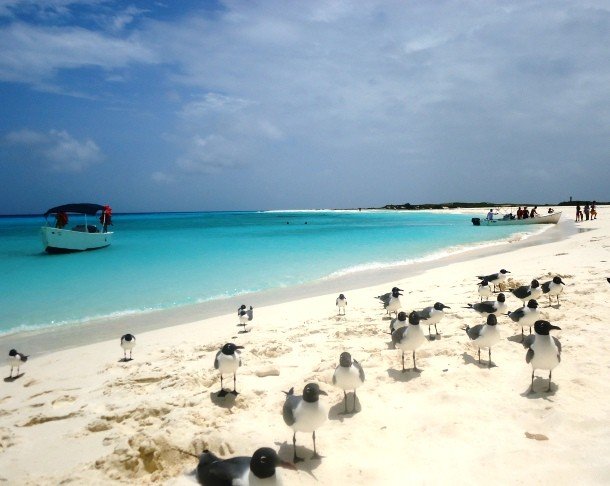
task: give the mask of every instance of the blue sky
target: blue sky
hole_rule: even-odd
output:
[[[218,1],[0,0],[0,161],[3,185],[0,194],[0,214],[37,213],[66,202],[109,202],[116,211],[233,210],[370,207],[388,203],[469,201],[558,202],[569,198],[610,200],[610,4],[605,1],[335,1]]]

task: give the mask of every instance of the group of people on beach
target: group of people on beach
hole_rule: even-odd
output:
[[[585,220],[587,221],[591,219],[591,220],[596,219],[597,215],[596,206],[596,200],[591,203],[587,202],[582,210],[579,203],[576,207],[576,222],[581,222]],[[584,219],[583,216],[583,211],[584,213]]]
[[[524,219],[533,218],[537,216],[538,216],[537,207],[538,206],[533,206],[535,207],[530,210],[529,211],[527,206],[522,207],[519,207],[517,211],[517,219]]]

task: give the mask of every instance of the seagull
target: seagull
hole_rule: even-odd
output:
[[[423,324],[427,324],[429,329],[429,336],[431,336],[430,330],[430,326],[434,324],[435,330],[435,334],[439,335],[437,328],[437,323],[443,318],[445,314],[443,309],[451,307],[445,305],[440,302],[436,302],[433,307],[427,307],[417,312],[420,319],[420,324],[423,320]]]
[[[551,303],[551,297],[556,295],[557,301],[558,306],[559,304],[559,296],[563,291],[565,284],[559,276],[555,276],[551,281],[544,282],[541,286],[542,292],[548,296],[549,300],[549,306]]]
[[[10,370],[10,374],[9,378],[12,378],[13,368],[16,367],[17,369],[17,376],[19,376],[20,366],[21,362],[27,362],[28,356],[13,349],[9,351],[9,364],[11,368]]]
[[[537,308],[538,304],[536,300],[530,299],[527,304],[527,305],[507,314],[511,319],[514,322],[521,325],[522,333],[522,342],[524,338],[524,326],[530,326],[530,335],[531,333],[531,327],[534,323],[540,319],[541,315]]]
[[[468,304],[468,308],[472,308],[477,312],[482,315],[489,314],[494,314],[498,315],[507,311],[507,307],[505,303],[505,296],[503,293],[499,293],[496,301],[486,301],[473,304]]]
[[[413,355],[413,371],[421,371],[416,367],[415,352],[426,340],[424,333],[419,325],[420,320],[418,312],[414,311],[409,314],[409,325],[406,327],[399,328],[392,333],[392,341],[395,347],[402,350],[402,373],[406,371],[404,367],[404,355],[405,351],[412,351]]]
[[[492,289],[487,280],[483,279],[478,285],[478,293],[480,297],[481,302],[482,301],[492,295]]]
[[[339,314],[341,314],[341,309],[343,309],[343,315],[345,315],[345,309],[347,305],[347,300],[344,294],[339,294],[338,298],[336,300],[336,305],[338,309]]]
[[[293,387],[286,393],[286,398],[283,408],[283,418],[286,424],[293,428],[293,447],[294,453],[293,458],[295,463],[304,460],[296,455],[296,432],[312,432],[314,452],[312,459],[318,459],[322,457],[317,454],[315,439],[316,440],[315,430],[317,429],[326,421],[328,413],[325,406],[319,401],[319,395],[328,395],[315,383],[309,383],[304,387],[302,396],[295,396]]]
[[[340,356],[339,364],[336,368],[332,380],[332,384],[344,390],[345,409],[344,413],[348,414],[347,405],[347,397],[346,390],[354,390],[354,405],[351,413],[356,413],[356,389],[364,383],[365,375],[361,365],[347,352],[343,352]]]
[[[214,362],[214,368],[220,371],[221,385],[221,389],[217,394],[218,397],[223,397],[230,393],[234,395],[238,395],[236,388],[236,371],[242,364],[239,350],[245,348],[242,346],[238,346],[233,343],[226,343],[216,354]],[[234,390],[228,393],[223,387],[223,374],[229,374],[233,372],[234,382]]]
[[[384,306],[389,314],[394,313],[397,315],[398,311],[402,307],[401,302],[399,296],[404,295],[399,292],[400,289],[396,289],[398,290],[392,292],[388,304]]]
[[[493,314],[488,314],[486,324],[481,324],[471,327],[467,326],[465,330],[468,336],[471,340],[478,348],[478,362],[481,363],[481,348],[488,348],[488,367],[491,367],[492,363],[491,358],[491,347],[500,340],[500,335],[497,326],[497,317]]]
[[[390,334],[392,334],[395,330],[408,325],[407,316],[406,312],[402,311],[398,313],[396,318],[392,319],[390,323]]]
[[[543,291],[540,286],[539,281],[534,278],[529,286],[521,286],[514,289],[510,291],[514,296],[523,301],[524,305],[526,300],[531,299],[538,299],[542,295]]]
[[[295,469],[293,464],[282,461],[274,450],[270,448],[264,447],[256,450],[252,457],[244,456],[233,457],[228,459],[222,459],[206,449],[201,455],[196,471],[197,480],[201,485],[208,486],[231,485],[277,485],[281,483],[276,475],[276,468],[279,467],[291,469]]]
[[[250,331],[251,327],[247,331],[246,326],[247,323],[253,320],[253,309],[252,305],[247,311],[245,305],[241,305],[238,310],[239,322],[238,326],[243,326],[244,330],[242,331],[245,333]]]
[[[549,370],[549,384],[547,392],[551,392],[551,384],[552,370],[561,362],[561,344],[558,339],[549,335],[550,330],[561,330],[560,327],[552,325],[547,321],[543,320],[537,320],[534,325],[534,333],[526,337],[523,343],[524,347],[528,349],[526,356],[526,362],[532,365],[532,373],[530,393],[534,392],[533,391],[534,373],[536,369]]]
[[[126,354],[128,350],[130,354],[130,361],[132,358],[132,351],[136,344],[136,339],[134,335],[127,333],[121,337],[120,344],[121,342],[121,347],[124,351],[124,360],[127,361]]]
[[[496,285],[498,285],[506,280],[506,273],[512,273],[502,268],[498,273],[492,274],[485,276],[477,276],[478,279],[482,280],[486,280],[488,283],[493,284],[495,293],[496,289]]]
[[[396,311],[401,308],[399,296],[404,294],[400,294],[403,290],[397,287],[393,287],[391,292],[375,297],[382,301],[387,312],[389,314]]]

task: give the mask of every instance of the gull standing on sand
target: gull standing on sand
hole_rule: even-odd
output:
[[[488,281],[484,279],[478,285],[478,293],[480,297],[481,302],[485,299],[492,295],[492,289]]]
[[[129,359],[130,361],[132,358],[132,351],[136,344],[136,339],[134,335],[127,333],[121,337],[120,344],[121,342],[121,347],[124,351],[124,360],[127,361],[126,354],[128,350],[130,354]]]
[[[440,302],[436,302],[433,307],[426,307],[417,313],[420,319],[420,324],[428,324],[429,335],[431,338],[430,327],[433,324],[435,328],[435,335],[439,335],[437,328],[437,324],[445,316],[444,309],[451,307],[445,305]]]
[[[403,290],[397,287],[393,287],[391,292],[375,297],[380,300],[381,300],[388,314],[391,314],[391,312],[397,312],[401,307],[400,299],[399,298],[400,294]]]
[[[227,393],[231,393],[234,395],[238,395],[236,388],[236,372],[242,363],[239,349],[244,349],[244,347],[236,345],[233,343],[226,343],[216,354],[214,362],[214,368],[220,371],[221,385],[221,389],[217,394],[218,397],[223,397],[227,395]],[[234,388],[232,392],[227,392],[223,387],[223,374],[230,374],[233,373]]]
[[[13,368],[16,367],[17,369],[17,376],[19,376],[20,367],[21,363],[27,362],[28,356],[13,349],[9,351],[9,355],[8,359],[10,367],[10,374],[9,378],[13,378]]]
[[[351,414],[356,412],[356,402],[357,398],[356,393],[356,389],[364,383],[365,375],[361,365],[347,352],[343,352],[340,356],[339,366],[337,366],[333,375],[332,383],[344,391],[345,408],[344,413],[348,414],[347,403],[347,395],[346,390],[354,390],[354,402]]]
[[[347,300],[344,294],[341,293],[336,300],[336,305],[338,308],[338,312],[340,316],[342,314],[345,315],[345,309],[347,305]],[[343,314],[341,311],[343,308]]]
[[[283,406],[283,418],[286,424],[293,429],[293,456],[294,464],[303,460],[303,458],[298,457],[296,451],[296,432],[312,432],[314,452],[312,459],[318,459],[322,457],[317,454],[316,445],[316,438],[315,431],[327,420],[328,412],[325,406],[319,400],[320,395],[328,395],[315,383],[308,383],[303,390],[303,395],[295,396],[293,387],[286,393],[286,399]]]
[[[512,272],[502,269],[497,273],[484,276],[478,276],[476,277],[481,280],[485,280],[489,283],[494,285],[494,293],[496,290],[496,286],[498,286],[505,281],[507,277],[506,274]]]
[[[392,341],[395,347],[396,348],[402,350],[402,373],[406,372],[404,365],[404,355],[405,351],[412,351],[413,361],[413,371],[420,371],[416,365],[415,352],[426,340],[425,336],[419,324],[420,320],[418,313],[414,311],[409,314],[408,320],[410,324],[406,327],[400,328],[392,333]]]
[[[390,334],[391,334],[396,330],[402,327],[406,327],[408,325],[407,316],[406,312],[402,311],[397,314],[397,317],[392,319],[390,323]]]
[[[393,290],[387,305],[384,305],[389,315],[393,313],[397,314],[402,307],[401,303],[400,298],[403,294],[400,293],[399,289],[395,289],[397,290]]]
[[[238,311],[239,322],[238,327],[243,325],[243,333],[249,332],[253,328],[250,325],[247,330],[246,325],[253,320],[253,309],[252,305],[247,311],[246,309],[246,305],[241,305]]]
[[[561,362],[561,342],[556,338],[549,335],[550,330],[561,330],[561,328],[550,324],[550,322],[543,320],[537,320],[534,325],[534,333],[526,337],[523,343],[524,347],[528,349],[526,356],[526,362],[532,366],[531,386],[530,393],[533,393],[534,374],[536,369],[549,370],[549,384],[547,392],[551,391],[552,370]]]
[[[512,312],[508,312],[508,315],[512,321],[520,325],[521,325],[522,337],[522,343],[524,338],[524,326],[529,326],[531,335],[531,328],[534,323],[540,319],[541,315],[537,308],[538,308],[538,304],[536,300],[530,299],[526,305]]]
[[[468,308],[474,309],[477,312],[482,315],[491,314],[502,314],[507,312],[507,307],[505,303],[505,296],[503,293],[499,293],[496,301],[486,301],[473,304],[468,304]]]
[[[530,286],[520,286],[510,292],[516,297],[522,301],[525,306],[525,300],[533,299],[537,300],[541,296],[543,292],[541,288],[538,280],[532,279]]]
[[[471,327],[467,326],[465,330],[468,336],[474,345],[478,347],[478,361],[481,365],[481,348],[488,348],[488,367],[491,367],[492,363],[491,358],[491,349],[500,339],[500,335],[497,326],[497,317],[493,314],[489,314],[487,317],[486,324],[481,324]]]
[[[256,450],[252,457],[244,456],[233,457],[224,460],[207,450],[203,452],[199,458],[199,463],[196,470],[196,474],[199,484],[206,486],[233,485],[280,485],[281,481],[276,475],[276,468],[281,467],[291,469],[295,469],[292,464],[282,461],[273,449],[264,447]]]
[[[554,296],[557,298],[557,303],[559,306],[559,295],[563,292],[565,284],[559,276],[555,276],[551,281],[544,282],[541,286],[542,292],[548,296],[549,300],[549,306],[551,303],[551,297]]]

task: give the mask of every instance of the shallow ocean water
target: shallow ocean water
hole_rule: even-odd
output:
[[[0,333],[83,322],[97,318],[125,315],[210,301],[272,288],[292,286],[346,273],[394,266],[425,258],[432,258],[483,243],[502,240],[523,232],[523,228],[513,226],[486,228],[472,226],[469,215],[432,212],[366,211],[273,211],[269,212],[210,212],[188,213],[116,214],[114,218],[114,240],[110,247],[95,251],[58,255],[44,254],[38,230],[45,222],[43,217],[0,217],[0,270],[4,280],[0,294]]]

